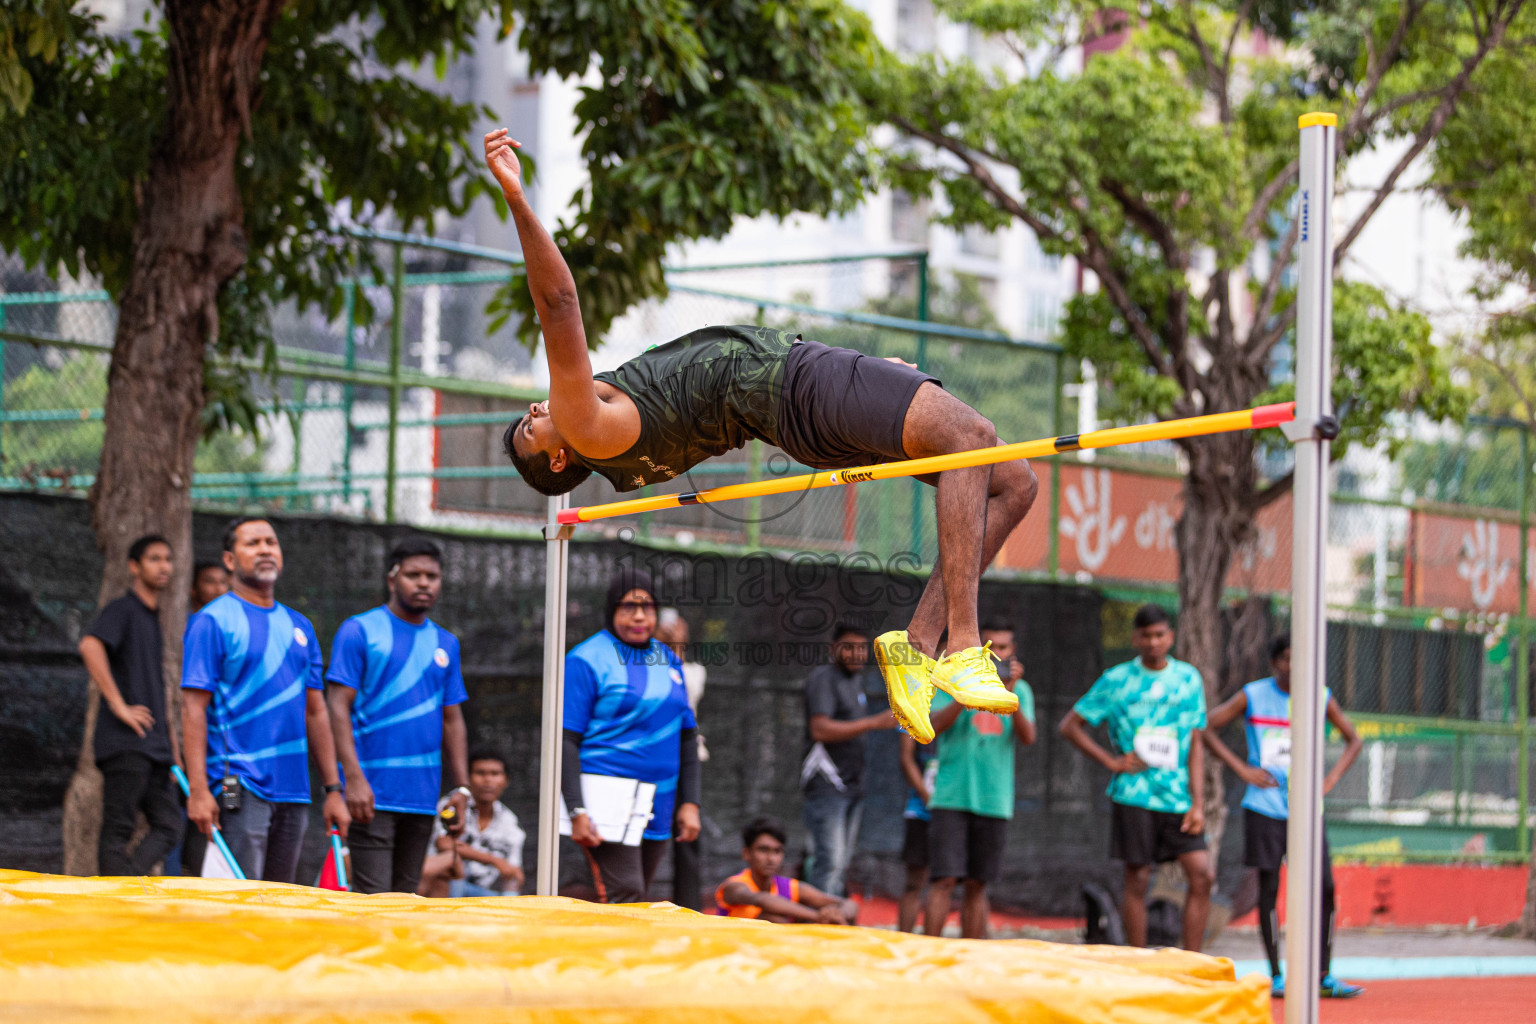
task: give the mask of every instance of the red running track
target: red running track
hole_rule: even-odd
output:
[[[1365,995],[1353,1000],[1321,1000],[1320,1024],[1445,1024],[1450,1021],[1465,1024],[1529,1024],[1536,1016],[1536,977],[1411,980],[1367,982]],[[1273,1003],[1274,1021],[1283,1021],[1283,1001],[1278,1000]]]

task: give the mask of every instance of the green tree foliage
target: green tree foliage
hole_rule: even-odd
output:
[[[1482,262],[1485,272],[1474,288],[1474,296],[1488,303],[1493,312],[1480,332],[1464,340],[1465,364],[1477,382],[1478,412],[1518,418],[1536,431],[1536,204],[1532,200],[1532,169],[1536,167],[1536,104],[1531,103],[1531,84],[1536,81],[1536,52],[1522,48],[1502,51],[1492,58],[1445,129],[1442,145],[1434,150],[1432,187],[1460,215],[1468,233],[1462,252]],[[1536,32],[1536,12],[1527,12],[1517,29],[1527,37]]]
[[[1518,429],[1513,428],[1481,430],[1453,440],[1420,441],[1407,445],[1399,456],[1403,486],[1418,500],[1509,511],[1518,511],[1521,449]]]
[[[590,179],[574,196],[575,216],[553,232],[578,284],[589,341],[598,346],[611,320],[637,302],[666,294],[661,262],[669,246],[692,239],[723,237],[738,217],[845,212],[858,201],[870,179],[865,109],[855,87],[879,49],[866,18],[836,0],[702,0],[676,5],[645,2],[571,3],[567,0],[517,0],[525,25],[519,37],[534,73],[554,72],[566,77],[593,75],[575,109]],[[525,282],[519,274],[492,304],[503,317],[519,314],[523,338],[533,344],[537,328]]]
[[[1400,157],[1370,188],[1365,206],[1336,236],[1335,269],[1410,166],[1436,143],[1489,56],[1525,43],[1510,32],[1526,0],[937,0],[939,11],[998,43],[1013,61],[999,68],[931,55],[883,62],[871,76],[869,94],[878,116],[911,140],[886,166],[893,183],[915,195],[942,192],[950,225],[996,228],[1017,220],[1031,229],[1045,253],[1076,259],[1090,287],[1067,306],[1062,341],[1071,354],[1089,360],[1112,389],[1111,411],[1121,419],[1182,417],[1243,408],[1281,394],[1273,361],[1295,318],[1294,259],[1299,224],[1290,212],[1298,179],[1298,115],[1313,110],[1336,112],[1340,164],[1371,146],[1390,142]],[[1258,472],[1259,437],[1238,433],[1179,441],[1188,468],[1176,534],[1179,559],[1179,652],[1203,673],[1212,699],[1224,695],[1227,652],[1221,603],[1234,554],[1255,536],[1257,513],[1289,491],[1290,476],[1269,483]],[[1340,285],[1335,312],[1335,369],[1344,429],[1337,451],[1384,437],[1394,417],[1414,410],[1438,418],[1459,415],[1466,407],[1423,320],[1394,307],[1377,291]],[[1210,826],[1218,838],[1225,824],[1221,780],[1213,768],[1205,792]],[[1079,71],[1062,72],[1058,58],[1086,40],[1110,35]]]
[[[1097,279],[1097,291],[1074,299],[1064,323],[1064,340],[1073,354],[1092,360],[1113,388],[1112,407],[1120,418],[1165,417],[1242,406],[1265,391],[1273,346],[1289,337],[1293,292],[1287,274],[1295,242],[1288,206],[1294,189],[1297,114],[1318,108],[1342,111],[1341,144],[1347,154],[1388,139],[1407,139],[1415,156],[1437,138],[1440,110],[1454,110],[1471,72],[1492,52],[1520,4],[1448,5],[1102,4],[949,0],[940,10],[1002,40],[1038,65],[1033,75],[1005,75],[962,60],[919,57],[880,76],[881,112],[920,143],[891,165],[896,178],[918,189],[938,185],[951,206],[946,222],[997,227],[1015,218],[1033,228],[1046,252],[1077,258]],[[1454,398],[1422,324],[1413,325],[1378,292],[1343,294],[1336,324],[1341,399],[1349,399],[1345,441],[1374,441],[1390,413],[1423,405],[1436,417],[1456,411]],[[1139,26],[1117,51],[1091,57],[1081,74],[1058,74],[1041,55],[1066,49],[1082,26],[1116,21]],[[1358,390],[1380,370],[1379,349],[1399,345],[1398,329],[1407,330],[1414,362],[1392,358],[1391,388]],[[1291,46],[1255,56],[1242,45],[1259,28]],[[1364,227],[1364,217],[1341,232],[1339,260]],[[1399,179],[1406,162],[1381,181],[1382,197]]]
[[[0,122],[10,115],[24,114],[30,102],[34,86],[33,80],[22,59],[23,55],[30,59],[51,63],[56,59],[61,46],[71,40],[70,0],[8,0],[0,9]]]
[[[1524,0],[1363,2],[1294,0],[1097,3],[1078,0],[939,0],[940,11],[999,43],[1015,60],[1005,69],[927,55],[880,66],[869,89],[880,115],[912,140],[887,166],[892,180],[917,195],[936,188],[948,203],[947,223],[995,228],[1016,220],[1032,229],[1045,252],[1076,259],[1089,275],[1090,289],[1070,303],[1062,330],[1065,347],[1096,365],[1116,418],[1173,417],[1240,408],[1285,395],[1272,361],[1293,325],[1297,116],[1318,109],[1339,113],[1340,166],[1367,147],[1394,142],[1402,157],[1373,183],[1364,209],[1338,232],[1336,267],[1414,160],[1431,149],[1490,58],[1526,45],[1513,31]],[[1435,418],[1459,415],[1466,406],[1423,319],[1393,306],[1380,291],[1341,282],[1335,293],[1336,394],[1345,429],[1336,450],[1389,437],[1394,416],[1417,409]],[[1190,462],[1181,540],[1181,600],[1186,616],[1213,620],[1231,552],[1250,536],[1255,512],[1288,491],[1288,479],[1266,484],[1253,468],[1254,437],[1237,435],[1180,442]],[[1080,72],[1059,72],[1056,58],[1090,35],[1119,30],[1120,44],[1090,56]],[[1183,647],[1210,676],[1219,664],[1218,635],[1198,626],[1180,631]]]
[[[257,412],[229,356],[275,358],[267,326],[270,309],[287,298],[339,312],[341,278],[373,265],[368,247],[340,230],[339,209],[358,227],[381,221],[410,229],[440,212],[461,213],[478,193],[493,194],[483,178],[474,126],[482,110],[452,100],[417,80],[411,65],[444,63],[471,50],[480,19],[489,14],[510,27],[513,5],[502,0],[448,0],[402,5],[382,0],[305,0],[288,5],[274,24],[239,169],[248,263],[220,296],[220,325],[207,367],[208,431],[232,425],[254,431]],[[5,122],[8,145],[0,149],[0,246],[45,269],[97,275],[115,296],[127,284],[140,190],[165,119],[167,23],[161,19],[121,39],[101,32],[100,19],[77,10],[69,14],[65,48],[20,56],[19,67],[34,85],[26,117]]]

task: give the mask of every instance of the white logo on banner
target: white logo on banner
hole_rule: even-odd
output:
[[[1174,533],[1176,525],[1176,519],[1168,505],[1155,501],[1149,503],[1146,509],[1137,517],[1134,528],[1134,538],[1139,548],[1146,550],[1164,551],[1173,549],[1175,545]]]
[[[1126,528],[1126,517],[1113,517],[1111,502],[1111,473],[1107,470],[1088,470],[1083,473],[1081,494],[1075,484],[1066,488],[1066,498],[1072,515],[1061,519],[1059,526],[1060,533],[1075,540],[1078,557],[1083,567],[1090,572],[1096,571],[1104,564],[1111,549],[1121,538]]]
[[[1457,571],[1459,576],[1470,583],[1472,600],[1477,609],[1487,609],[1492,603],[1499,588],[1509,576],[1510,568],[1507,562],[1501,562],[1498,551],[1498,524],[1478,518],[1474,523],[1472,532],[1463,535],[1461,550]]]

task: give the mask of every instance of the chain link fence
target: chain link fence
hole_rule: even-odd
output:
[[[1353,856],[1518,858],[1529,849],[1531,649],[1528,615],[1534,572],[1527,499],[1533,439],[1514,424],[1478,423],[1457,430],[1404,424],[1396,451],[1357,452],[1337,467],[1328,541],[1329,685],[1367,734],[1367,754],[1329,799],[1336,849]],[[544,360],[521,346],[512,323],[491,332],[486,306],[517,260],[510,254],[381,236],[374,241],[385,276],[345,284],[337,316],[281,309],[272,324],[279,355],[277,375],[252,374],[252,392],[262,412],[258,434],[217,433],[199,447],[193,496],[200,506],[318,513],[494,535],[535,536],[546,501],[522,484],[500,450],[505,424],[548,390]],[[614,324],[593,357],[596,369],[611,368],[652,344],[709,324],[752,323],[792,329],[816,340],[916,363],[992,420],[1007,441],[1076,431],[1078,370],[1050,343],[921,320],[928,268],[921,253],[854,259],[672,270],[666,299],[645,303]],[[106,294],[85,285],[42,277],[0,259],[0,489],[79,494],[89,487],[98,466],[115,309]],[[1102,590],[1121,612],[1148,598],[1172,605],[1179,568],[1174,533],[1182,498],[1179,452],[1168,445],[1074,455],[1036,466],[1042,489],[1034,511],[1006,545],[994,571],[1013,578],[1073,580]],[[781,550],[912,572],[932,564],[937,552],[932,491],[914,480],[834,488],[594,524],[585,531],[689,552]],[[1290,576],[1290,503],[1285,498],[1266,508],[1226,580],[1233,595],[1272,595],[1274,623],[1283,623]],[[653,491],[690,490],[804,471],[777,449],[755,442]],[[610,502],[612,490],[594,478],[571,495],[575,505]],[[1268,458],[1266,471],[1283,473],[1284,459]]]

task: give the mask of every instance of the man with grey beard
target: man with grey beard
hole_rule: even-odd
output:
[[[183,650],[183,746],[190,785],[187,813],[196,830],[189,830],[186,861],[193,874],[198,874],[210,832],[218,826],[247,878],[294,883],[311,798],[307,760],[312,751],[324,783],[326,824],[345,836],[350,820],[341,789],[333,737],[324,694],[320,648],[314,629],[305,616],[275,601],[274,590],[283,566],[282,550],[271,524],[261,518],[239,518],[225,528],[222,557],[230,578],[231,591],[210,602],[188,621]]]

